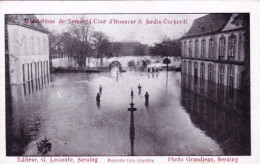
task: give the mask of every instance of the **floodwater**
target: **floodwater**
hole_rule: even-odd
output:
[[[71,73],[51,74],[51,82],[41,89],[25,95],[22,86],[12,86],[12,108],[7,116],[7,155],[49,155],[53,156],[86,155],[107,155],[142,155],[146,156],[181,155],[250,155],[250,113],[249,100],[244,99],[240,93],[223,88],[219,90],[215,86],[199,79],[195,79],[179,72],[164,72],[155,73],[133,72],[118,73],[116,70],[108,73]],[[51,149],[44,153],[39,150],[39,144],[45,137],[51,145]],[[96,97],[101,83],[102,91],[99,104],[96,103]],[[132,100],[137,110],[133,112],[127,111]],[[145,103],[145,92],[149,92],[149,104]],[[139,83],[142,87],[141,93],[137,93]],[[133,101],[131,97],[131,86],[134,92]]]
[[[133,61],[137,64],[141,62],[143,60],[147,60],[151,61],[151,63],[157,62],[158,65],[163,66],[162,62],[164,58],[159,56],[152,56],[154,57],[148,56],[120,56],[122,57],[117,57],[103,58],[103,65],[101,65],[105,67],[107,66],[114,61],[119,61],[123,68],[127,68],[128,67],[128,63],[129,61]],[[63,58],[54,58],[56,59],[52,59],[52,67],[76,67],[78,66],[77,62],[73,59]],[[100,59],[94,58],[87,58],[86,61],[86,66],[89,67],[96,67],[100,66],[101,63]],[[168,57],[169,60],[170,58],[171,64],[170,62],[169,66],[173,66],[180,67],[181,61],[179,58],[175,57]]]

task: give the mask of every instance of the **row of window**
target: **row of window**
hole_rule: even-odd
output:
[[[22,65],[23,77],[23,82],[29,81],[39,77],[45,75],[49,73],[49,62],[47,61],[39,61],[41,62],[36,62],[24,64]]]
[[[24,35],[23,37],[22,35],[21,44],[21,53],[24,54],[46,54],[47,50],[47,45],[45,37],[44,39],[43,39],[31,37],[27,37]]]
[[[198,68],[198,63],[196,62],[194,62],[193,71],[193,76],[198,77],[198,71],[200,71],[200,72],[200,78],[205,79],[205,72],[206,74],[205,68],[205,64],[204,62],[200,63],[200,70]],[[228,66],[227,77],[227,85],[231,87],[234,87],[234,70],[235,70],[234,66],[230,66],[229,68]],[[208,66],[208,80],[211,81],[215,82],[215,71],[217,68],[213,64],[209,63]],[[219,84],[223,84],[224,86],[225,75],[224,70],[225,70],[223,65],[220,65],[218,68],[218,82]],[[184,73],[188,73],[188,74],[192,75],[192,63],[191,61],[187,62],[184,60],[182,68],[182,72]],[[188,72],[186,69],[188,66]]]
[[[228,58],[229,60],[233,60],[235,59],[236,47],[237,38],[236,35],[232,34],[228,37]],[[198,57],[205,58],[206,56],[206,40],[204,37],[201,41],[201,46],[199,46],[199,40],[197,39],[195,40],[194,55],[194,57]],[[226,38],[225,36],[221,36],[219,39],[219,48],[218,55],[219,59],[223,59],[225,58],[226,48]],[[185,40],[183,46],[183,56],[190,57],[192,57],[193,55],[193,42],[191,39],[188,44]],[[214,58],[217,48],[216,39],[213,37],[212,36],[209,40],[209,49],[208,47],[209,58]],[[199,51],[199,47],[200,49],[202,51]]]

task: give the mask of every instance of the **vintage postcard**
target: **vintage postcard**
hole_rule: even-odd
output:
[[[1,22],[3,35],[1,50],[6,53],[1,58],[3,91],[5,99],[1,105],[2,123],[1,162],[6,163],[259,163],[257,144],[259,112],[256,107],[259,96],[256,92],[258,88],[253,86],[257,81],[257,73],[254,68],[259,69],[259,60],[253,44],[257,39],[256,20],[260,16],[255,7],[248,10],[241,1],[232,11],[220,9],[224,5],[232,7],[233,3],[216,4],[216,9],[196,11],[168,7],[179,2],[137,2],[131,3],[109,2],[72,2],[41,2],[35,3],[17,2],[22,6],[9,9],[15,3],[7,2],[0,5],[0,9],[3,9]],[[124,9],[128,5],[136,10]],[[121,9],[115,9],[115,5],[123,6]],[[64,8],[54,8],[64,4]],[[49,5],[49,9],[39,5]],[[97,7],[103,4],[104,10]],[[212,7],[210,3],[201,4]],[[145,5],[150,8],[144,12]],[[65,7],[71,7],[66,11]]]

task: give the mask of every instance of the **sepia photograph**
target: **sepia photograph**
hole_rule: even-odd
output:
[[[250,67],[250,13],[129,13],[69,14],[65,13],[55,14],[28,14],[5,14],[5,105],[6,156],[139,156],[205,156],[205,162],[213,156],[251,156],[251,146]]]

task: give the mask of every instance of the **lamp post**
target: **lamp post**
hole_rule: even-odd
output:
[[[167,68],[167,73],[168,71],[168,66],[171,62],[169,58],[168,57],[163,59],[163,64],[166,64]]]
[[[131,155],[134,156],[134,146],[135,134],[134,119],[134,111],[138,110],[135,108],[134,107],[133,98],[130,104],[130,106],[132,107],[128,108],[128,111],[132,112],[131,113],[130,129],[130,135],[131,151]]]
[[[166,91],[167,93],[168,84],[168,64],[172,63],[171,62],[169,58],[167,57],[168,58],[164,58],[163,63],[164,64],[166,64],[167,66],[166,80]]]

